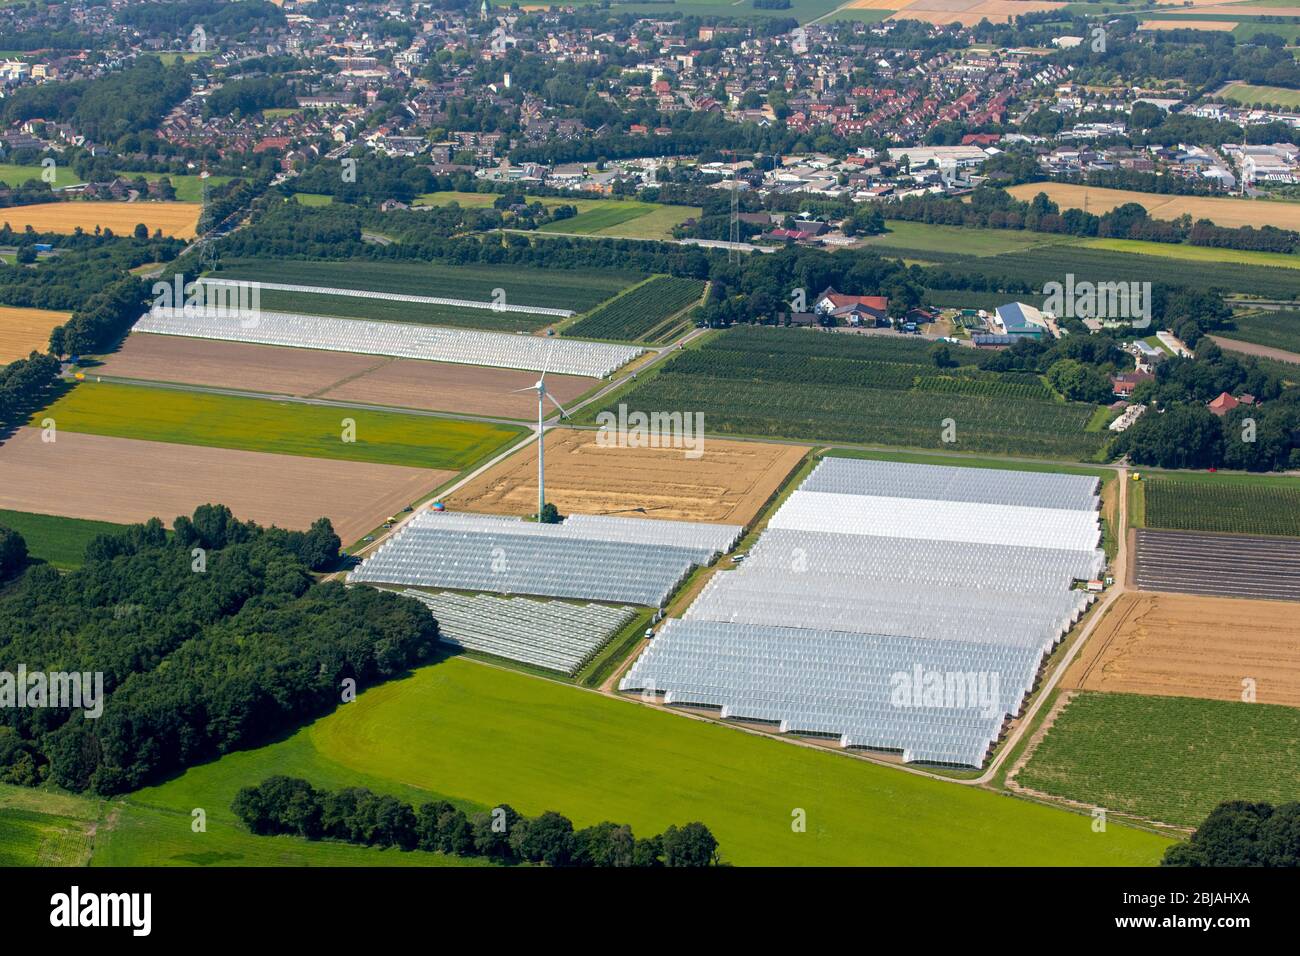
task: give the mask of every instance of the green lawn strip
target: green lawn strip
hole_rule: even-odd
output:
[[[61,430],[117,437],[331,459],[370,462],[460,471],[524,433],[521,427],[363,409],[329,407],[137,385],[82,383],[39,415],[54,418]],[[355,422],[355,441],[343,440],[347,421]]]
[[[107,522],[32,513],[0,510],[0,527],[10,528],[23,536],[30,556],[45,561],[62,570],[70,570],[81,566],[86,545],[97,535],[118,533],[124,529],[124,525]]]

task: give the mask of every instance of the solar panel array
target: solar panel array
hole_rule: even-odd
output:
[[[572,310],[511,304],[496,302],[351,289],[267,282],[258,280],[255,286],[262,291],[284,291],[334,296],[377,299],[424,304],[448,305],[457,307],[505,312],[545,315],[567,318],[575,314]],[[216,288],[226,288],[241,289],[249,284],[244,280],[201,278],[198,283]]]
[[[141,317],[134,329],[141,332],[291,347],[382,355],[463,364],[539,371],[547,367],[556,374],[605,377],[643,352],[641,348],[563,338],[547,338],[476,330],[265,311],[250,315],[219,308],[157,308]]]
[[[634,608],[591,604],[582,605],[558,601],[542,601],[525,598],[504,598],[486,595],[465,595],[449,592],[430,593],[409,589],[402,592],[425,603],[439,623],[440,640],[451,645],[478,651],[571,675],[580,670],[635,614]]]
[[[347,577],[350,582],[384,583],[508,594],[525,594],[657,607],[662,605],[696,565],[708,564],[740,536],[741,527],[628,518],[569,519],[554,525],[494,516],[426,511],[418,514]]]
[[[620,683],[620,689],[664,692],[666,702],[720,707],[724,716],[772,722],[783,732],[835,735],[843,745],[900,751],[906,761],[978,766],[1032,687],[1043,658],[1086,610],[1091,597],[1072,583],[1102,573],[1097,478],[827,458],[780,508],[738,569],[715,574],[681,619],[669,619]]]

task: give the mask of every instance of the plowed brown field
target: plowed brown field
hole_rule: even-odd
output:
[[[536,416],[536,395],[513,393],[536,382],[535,372],[392,358],[351,353],[300,349],[149,334],[132,334],[119,351],[106,357],[102,367],[89,373],[148,381],[179,383],[298,396],[313,396],[341,401],[530,420]],[[547,388],[564,405],[598,384],[598,379],[565,375],[547,375]]]
[[[452,477],[453,472],[388,465],[331,460],[117,438],[60,431],[55,442],[43,443],[41,428],[22,428],[0,446],[0,509],[127,523],[158,516],[166,523],[204,503],[227,504],[238,518],[290,529],[304,529],[322,515],[330,518],[341,540],[347,545]]]
[[[1133,593],[1121,595],[1064,678],[1064,688],[1242,701],[1245,680],[1253,681],[1257,702],[1300,706],[1300,631],[1294,603],[1165,594]]]
[[[747,525],[808,451],[798,446],[706,439],[702,457],[688,460],[682,449],[602,447],[596,443],[597,432],[558,429],[548,432],[546,450],[546,496],[562,513],[606,514]],[[451,509],[504,514],[524,514],[536,511],[537,481],[536,446],[534,442],[453,494],[446,502]]]

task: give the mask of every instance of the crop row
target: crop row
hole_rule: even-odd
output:
[[[1285,350],[1300,353],[1300,311],[1265,313],[1236,320],[1234,330],[1224,334],[1227,338]]]
[[[700,298],[705,284],[699,280],[662,276],[658,276],[601,306],[566,330],[566,335],[603,339],[636,340],[647,334],[661,323]]]
[[[1183,481],[1172,479],[1149,479],[1144,487],[1146,525],[1151,528],[1268,535],[1300,536],[1300,486],[1292,487],[1238,483],[1218,485],[1200,481]]]
[[[735,434],[1054,457],[1082,460],[1095,457],[1104,441],[1103,435],[1083,431],[1093,412],[1088,405],[993,399],[982,395],[958,395],[929,392],[717,378],[698,374],[679,375],[672,366],[619,399],[631,408],[650,411],[675,410],[703,413],[709,434]]]
[[[923,391],[1024,399],[1036,401],[1052,401],[1055,395],[1040,382],[989,374],[976,376],[960,375],[932,375],[920,376],[916,379],[914,387]]]
[[[710,352],[719,351],[777,353],[793,356],[820,356],[850,360],[928,365],[932,363],[935,344],[916,337],[809,332],[805,330],[757,326],[734,328],[706,344],[701,351]],[[961,364],[977,365],[986,360],[991,354],[973,349],[948,347],[951,358]]]

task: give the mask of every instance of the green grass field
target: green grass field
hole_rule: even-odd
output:
[[[151,181],[167,177],[176,191],[176,201],[201,202],[203,198],[203,185],[205,181],[199,175],[179,175],[148,172],[118,171],[118,175],[130,178],[141,176],[147,180]],[[215,188],[229,182],[234,177],[213,175],[206,179],[209,188]]]
[[[631,823],[640,836],[698,818],[717,835],[725,860],[740,865],[1016,865],[1153,865],[1169,842],[1157,836],[1117,825],[1093,834],[1088,817],[760,737],[454,657],[364,693],[357,700],[278,744],[230,755],[127,798],[118,827],[98,841],[94,864],[128,865],[168,862],[254,863],[280,852],[311,863],[322,846],[296,840],[252,838],[235,829],[227,807],[237,789],[274,773],[298,774],[325,788],[354,783],[417,802],[442,796],[470,810],[507,802],[527,815],[554,808],[581,827],[605,820]],[[402,863],[418,855],[358,850],[350,863]],[[196,806],[208,810],[208,832],[202,839],[189,833],[189,812]],[[807,814],[807,832],[793,832],[791,815],[800,808]]]
[[[882,235],[869,237],[863,240],[865,247],[880,246],[919,253],[941,253],[951,255],[990,256],[1021,251],[1039,246],[1072,242],[1071,237],[1030,231],[969,228],[892,220],[887,223],[888,231]],[[875,12],[863,10],[846,12]]]
[[[83,866],[88,862],[91,851],[92,826],[102,815],[103,803],[98,800],[4,784],[0,784],[0,867],[61,866]]]
[[[460,471],[523,433],[523,429],[501,425],[377,411],[332,408],[135,385],[82,383],[37,416],[55,418],[60,430],[146,440],[343,460],[381,463]],[[343,442],[343,418],[355,420],[355,442]]]
[[[10,186],[16,186],[22,183],[35,180],[41,180],[44,169],[39,165],[18,165],[5,163],[0,165],[0,181]],[[56,189],[79,183],[82,181],[71,168],[59,163],[55,168],[55,179],[52,184]]]
[[[1114,239],[1082,239],[1077,242],[1081,247],[1133,253],[1198,262],[1226,262],[1296,269],[1300,269],[1300,255],[1251,251],[1136,240]]]
[[[298,204],[306,206],[323,206],[332,204],[334,198],[328,194],[306,193],[294,193],[294,199]]]
[[[1259,103],[1289,108],[1300,107],[1300,90],[1272,86],[1254,85],[1235,81],[1216,93],[1233,102],[1248,105]]]
[[[20,533],[26,542],[29,555],[45,561],[58,568],[68,570],[81,566],[86,545],[97,535],[118,532],[124,527],[113,523],[5,510],[0,510],[0,527],[7,527]]]
[[[1059,716],[1016,781],[1039,791],[1171,824],[1190,827],[1198,824],[1222,800],[1237,799],[1282,803],[1297,800],[1296,780],[1300,779],[1300,709],[1273,705],[1123,694],[1081,692]]]
[[[1143,521],[1145,527],[1167,529],[1265,535],[1300,536],[1300,479],[1274,480],[1252,476],[1238,481],[1210,481],[1173,478],[1149,478],[1143,482]]]
[[[541,202],[548,209],[563,205],[573,206],[578,211],[575,217],[542,225],[537,231],[545,233],[567,233],[620,238],[671,239],[673,228],[688,218],[701,216],[701,207],[666,205],[639,201],[563,196],[524,196],[527,203]],[[417,197],[415,205],[447,205],[453,201],[466,208],[490,208],[499,197],[498,193],[473,193],[449,191],[423,194]]]

